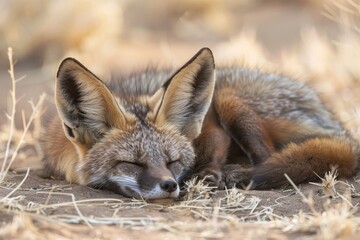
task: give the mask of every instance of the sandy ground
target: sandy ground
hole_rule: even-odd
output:
[[[308,184],[304,184],[298,187],[305,196],[312,196],[313,203],[310,208],[308,203],[304,202],[302,196],[290,187],[282,189],[263,191],[249,191],[237,190],[245,197],[258,199],[258,203],[248,209],[232,207],[222,208],[215,215],[216,203],[226,195],[225,191],[217,191],[205,202],[209,209],[202,208],[196,209],[197,204],[189,204],[194,207],[184,206],[182,200],[164,200],[146,203],[142,201],[127,199],[114,193],[82,186],[68,184],[64,181],[42,179],[31,173],[13,196],[25,196],[17,204],[27,206],[27,210],[33,219],[34,230],[20,225],[16,235],[4,234],[4,229],[0,230],[0,237],[3,236],[7,239],[16,239],[27,231],[36,235],[36,231],[40,231],[42,236],[58,235],[63,236],[74,236],[78,239],[157,239],[161,238],[170,239],[203,239],[207,238],[244,239],[302,239],[306,237],[316,237],[316,228],[293,232],[285,232],[286,226],[282,221],[287,218],[291,219],[294,215],[298,215],[300,210],[307,214],[322,213],[326,207],[344,203],[341,197],[330,198],[325,196],[321,187]],[[1,225],[5,226],[13,221],[13,213],[6,210],[0,210]],[[24,178],[25,174],[10,173],[6,179],[7,184],[17,184]],[[91,227],[86,225],[73,205],[69,193],[73,195],[78,204],[79,210],[84,217],[90,221]],[[357,181],[349,180],[348,184],[354,185],[353,193],[360,191],[360,185]],[[355,206],[359,203],[359,195],[353,194],[349,201]],[[345,194],[347,187],[339,183],[336,187],[339,193]],[[5,196],[11,191],[3,188],[0,191],[0,196]],[[42,205],[42,210],[36,209],[36,204]],[[352,234],[344,234],[351,239]],[[95,201],[89,202],[81,202],[92,199]],[[70,225],[61,222],[76,223]],[[208,220],[209,215],[214,219]],[[331,228],[326,230],[332,232]],[[227,215],[227,219],[222,218]],[[331,219],[326,219],[331,223]],[[340,214],[337,218],[341,218]]]

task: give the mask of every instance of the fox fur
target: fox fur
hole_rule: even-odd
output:
[[[283,76],[240,67],[215,68],[214,58],[210,49],[203,48],[181,68],[175,72],[164,70],[149,70],[113,80],[107,85],[74,58],[66,58],[58,69],[55,91],[57,114],[50,114],[45,124],[41,143],[45,169],[48,175],[63,177],[70,182],[97,188],[105,188],[129,197],[153,199],[158,198],[178,198],[182,181],[194,174],[220,187],[244,186],[251,182],[254,189],[267,189],[279,187],[287,183],[285,173],[297,184],[315,180],[330,170],[332,166],[336,166],[341,177],[349,177],[357,173],[360,154],[359,145],[321,101],[316,92],[306,85]]]

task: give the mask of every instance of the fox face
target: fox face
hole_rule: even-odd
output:
[[[88,185],[95,187],[102,187],[127,196],[134,197],[140,197],[148,199],[159,198],[174,198],[178,197],[180,189],[178,183],[190,172],[194,162],[194,155],[192,146],[185,137],[175,132],[168,129],[157,129],[156,126],[147,126],[137,123],[131,131],[124,131],[115,129],[97,143],[89,152],[86,160],[79,170],[87,173],[91,176],[88,181]]]
[[[129,197],[150,199],[163,198],[177,198],[180,192],[179,184],[188,173],[192,171],[195,157],[192,142],[200,133],[204,119],[211,102],[215,85],[215,68],[213,56],[209,49],[205,48],[200,51],[171,77],[154,94],[128,95],[119,96],[112,92],[102,81],[76,60],[71,58],[65,59],[60,66],[57,76],[55,95],[57,109],[66,138],[71,142],[76,150],[77,159],[66,159],[75,162],[75,166],[64,169],[66,176],[77,176],[68,180],[98,188],[105,188]],[[64,154],[63,159],[68,157]]]

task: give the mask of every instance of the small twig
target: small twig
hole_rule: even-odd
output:
[[[8,70],[11,79],[12,87],[10,91],[11,98],[12,102],[12,106],[10,115],[6,114],[10,121],[9,132],[9,134],[8,141],[7,141],[4,160],[1,169],[0,183],[3,181],[5,173],[4,171],[7,163],[10,150],[11,140],[12,142],[14,131],[15,123],[16,103],[16,82],[14,74],[13,55],[12,48],[9,47],[7,52],[10,66],[9,71]]]
[[[29,174],[30,170],[30,168],[28,168],[26,174],[21,182],[8,194],[3,198],[6,199],[10,197],[10,196],[20,188],[27,178]]]
[[[33,109],[32,113],[23,131],[18,144],[16,146],[13,154],[11,158],[9,163],[8,163],[6,168],[4,172],[3,170],[1,173],[0,183],[2,182],[10,168],[17,156],[17,154],[24,141],[26,135],[29,130],[30,127],[33,120],[37,114],[45,99],[46,95],[45,93],[44,93],[40,95],[40,97],[38,103],[35,105],[34,106],[32,102],[29,103],[32,105]]]
[[[300,190],[296,185],[290,178],[286,173],[284,175],[289,182],[291,184],[298,194],[300,194],[300,195],[305,203],[308,204],[308,205],[310,209],[313,213],[316,213],[316,209],[315,211],[312,201],[313,202],[311,198],[310,197],[306,197]]]

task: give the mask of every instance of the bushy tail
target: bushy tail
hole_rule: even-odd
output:
[[[266,161],[261,165],[253,167],[249,177],[253,180],[253,188],[258,189],[268,189],[282,186],[288,182],[284,175],[286,173],[295,184],[306,182],[319,180],[318,176],[323,177],[326,172],[330,171],[332,166],[336,166],[340,177],[348,177],[353,175],[358,169],[358,163],[360,156],[360,149],[358,143],[354,140],[347,136],[333,136],[329,137],[317,137],[308,139],[300,143],[290,143],[284,147],[281,151],[275,153]]]

